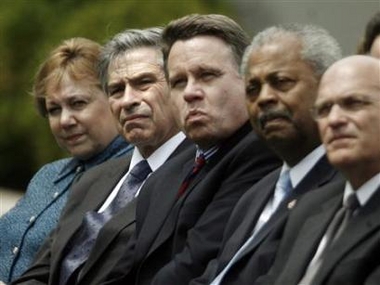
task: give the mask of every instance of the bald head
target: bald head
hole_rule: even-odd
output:
[[[380,63],[379,59],[368,56],[360,55],[353,55],[340,60],[330,66],[324,74],[321,81],[321,90],[324,85],[329,85],[328,81],[335,81],[337,80],[344,81],[343,78],[339,79],[341,76],[352,79],[356,78],[361,79],[368,79],[373,84],[378,86],[380,85],[379,70]],[[361,73],[364,72],[365,74]]]
[[[342,171],[354,187],[358,188],[369,179],[380,171],[380,63],[378,59],[367,56],[355,55],[343,59],[335,63],[326,71],[321,80],[315,107],[317,121],[322,140],[326,148],[328,157],[331,163]]]

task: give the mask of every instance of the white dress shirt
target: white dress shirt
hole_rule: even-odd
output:
[[[167,141],[157,149],[146,159],[148,163],[152,170],[152,173],[160,167],[169,157],[173,152],[182,142],[185,138],[185,135],[181,132],[180,132],[174,136]],[[114,188],[98,212],[100,213],[104,211],[114,199],[120,189],[130,170],[138,163],[144,159],[137,147],[135,147],[132,156],[131,161],[128,172],[123,176]],[[137,197],[139,193],[146,180],[145,180],[140,187],[136,194]],[[149,178],[149,174],[147,178]]]

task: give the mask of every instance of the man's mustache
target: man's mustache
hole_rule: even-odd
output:
[[[283,119],[291,121],[292,119],[291,113],[287,110],[277,110],[275,111],[268,111],[264,113],[261,114],[256,120],[257,125],[262,129],[264,128],[266,123],[274,119]]]

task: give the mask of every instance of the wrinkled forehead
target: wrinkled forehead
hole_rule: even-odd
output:
[[[294,39],[290,38],[291,39],[285,39],[281,41],[276,41],[270,42],[258,47],[254,48],[251,52],[248,59],[247,66],[246,70],[248,74],[265,67],[270,69],[287,68],[292,68],[296,64],[307,64],[302,58],[301,54],[302,46],[300,42]]]
[[[158,48],[152,47],[138,47],[124,52],[119,54],[111,61],[108,69],[109,73],[115,72],[117,73],[121,72],[123,73],[132,71],[141,70],[148,68],[158,70],[163,70],[163,57],[161,52]]]
[[[343,64],[338,64],[327,70],[323,76],[320,85],[317,100],[339,98],[357,95],[364,96],[378,100],[380,97],[380,60],[378,66],[374,65],[361,65],[355,64],[355,61],[352,62],[348,61]]]

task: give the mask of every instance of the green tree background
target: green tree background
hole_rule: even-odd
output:
[[[115,34],[127,28],[142,28],[151,26],[164,25],[172,19],[191,13],[221,13],[235,18],[233,9],[227,2],[215,0],[178,0],[174,1],[134,0],[0,0],[0,123],[1,127],[0,138],[0,186],[20,189],[24,189],[32,176],[43,164],[67,156],[56,144],[50,132],[47,121],[36,114],[30,93],[35,72],[50,50],[66,38],[81,36],[95,40],[103,44]]]

